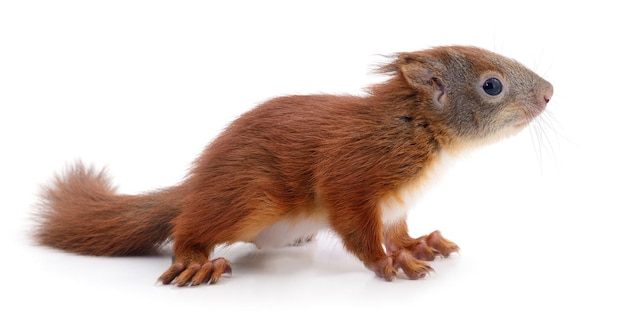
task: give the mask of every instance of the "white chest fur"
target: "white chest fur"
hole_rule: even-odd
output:
[[[398,190],[386,196],[380,201],[379,206],[382,222],[385,227],[406,219],[407,214],[412,207],[415,206],[425,191],[425,188],[432,184],[433,181],[440,177],[451,162],[452,156],[445,152],[442,152],[437,159],[433,161],[427,172],[421,174],[411,182],[402,187]]]
[[[411,207],[416,204],[419,199],[421,189],[419,188],[419,184],[410,184],[403,188],[399,191],[384,198],[380,201],[379,206],[382,221],[384,226],[388,226],[400,221],[404,220]]]

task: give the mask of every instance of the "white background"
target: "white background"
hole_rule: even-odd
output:
[[[525,1],[507,5],[496,1],[392,1],[366,2],[317,1],[306,3],[268,1],[6,1],[0,2],[0,230],[2,287],[0,291],[0,327],[23,328],[130,328],[239,329],[245,325],[264,328],[362,327],[520,329],[570,328],[625,329],[624,223],[624,157],[625,83],[623,10],[599,0],[587,5],[570,1],[564,8],[545,1]],[[432,263],[436,272],[422,281],[381,281],[344,250],[339,240],[326,233],[309,246],[260,252],[249,246],[235,246],[219,253],[232,259],[234,274],[217,285],[179,289],[154,284],[156,279],[170,264],[169,255],[139,258],[102,258],[78,256],[35,246],[28,237],[29,217],[39,185],[76,158],[108,169],[122,193],[136,193],[176,184],[205,145],[242,112],[271,97],[297,93],[361,93],[366,85],[382,80],[370,72],[388,54],[450,44],[468,44],[483,47],[517,59],[553,83],[556,91],[546,113],[538,123],[513,138],[477,151],[458,160],[410,213],[410,230],[415,236],[438,229],[461,246],[461,254]]]

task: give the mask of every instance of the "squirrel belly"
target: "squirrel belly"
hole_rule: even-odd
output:
[[[252,242],[259,249],[284,247],[290,245],[298,245],[313,238],[320,230],[328,228],[329,225],[325,216],[303,215],[299,215],[279,221],[261,232]]]

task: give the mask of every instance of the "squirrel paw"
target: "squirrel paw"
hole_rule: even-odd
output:
[[[424,261],[416,259],[412,254],[412,253],[406,250],[399,250],[392,255],[394,269],[401,269],[408,278],[412,280],[423,278],[433,269]]]
[[[426,262],[415,258],[409,250],[398,250],[392,255],[373,263],[366,265],[370,270],[374,271],[377,276],[387,281],[392,281],[396,276],[398,270],[401,269],[407,277],[412,280],[423,278],[433,269]]]
[[[385,257],[376,262],[370,263],[366,263],[366,267],[371,270],[374,271],[377,276],[387,281],[391,281],[395,278],[396,274],[396,270],[393,265],[394,263],[392,257]]]
[[[459,251],[459,247],[454,243],[444,238],[439,231],[435,231],[427,235],[422,236],[416,239],[416,241],[412,246],[408,248],[412,253],[414,257],[421,260],[432,261],[438,256],[446,258],[452,253]]]
[[[214,284],[220,279],[223,274],[232,274],[231,266],[229,261],[223,258],[219,258],[212,260],[206,260],[204,263],[200,262],[192,262],[186,265],[182,262],[174,262],[170,268],[159,277],[158,282],[165,284],[173,283],[179,287],[186,286],[196,286],[202,284]]]

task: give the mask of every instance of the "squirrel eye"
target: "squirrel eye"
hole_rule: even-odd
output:
[[[494,96],[499,95],[502,91],[503,87],[501,82],[499,79],[495,78],[490,78],[484,81],[482,88],[489,95]]]

